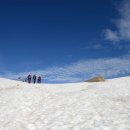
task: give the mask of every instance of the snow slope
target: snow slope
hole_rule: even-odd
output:
[[[9,80],[0,78],[0,130],[130,130],[130,77],[124,77],[122,78],[112,79],[107,81],[103,83],[84,83],[62,84],[46,84],[36,85],[24,83],[17,81]]]

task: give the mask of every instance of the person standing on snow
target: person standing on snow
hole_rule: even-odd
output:
[[[27,78],[29,84],[30,83],[31,83],[32,78],[30,74],[29,74]]]
[[[36,83],[36,79],[37,79],[36,75],[33,75],[33,83],[35,84]]]
[[[41,76],[39,76],[37,80],[37,83],[41,83]]]

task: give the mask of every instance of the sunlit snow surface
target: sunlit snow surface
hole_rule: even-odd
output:
[[[37,85],[29,84],[0,78],[0,130],[130,130],[130,77],[123,77],[125,78],[120,78],[109,80],[103,83],[82,83],[50,85],[50,84]]]

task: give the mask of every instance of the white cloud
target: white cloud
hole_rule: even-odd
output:
[[[106,29],[105,32],[105,39],[108,40],[115,42],[122,40],[125,40],[130,41],[130,0],[124,0],[120,5],[119,7],[118,5],[118,10],[120,17],[120,18],[116,20],[115,25],[117,29],[118,30],[114,31],[110,29]]]
[[[44,80],[48,82],[76,82],[83,81],[90,78],[94,76],[101,75],[105,76],[107,78],[115,77],[120,75],[124,75],[125,74],[130,73],[130,56],[129,54],[123,57],[115,58],[102,58],[98,59],[88,60],[79,61],[69,65],[58,67],[46,68],[48,69],[43,70],[39,70],[35,71],[27,72],[17,74],[13,73],[6,73],[4,76],[6,77],[15,79],[15,78],[27,76],[29,73],[34,74],[40,75],[44,76],[45,79]]]
[[[106,29],[104,35],[105,35],[105,39],[108,40],[113,40],[111,41],[116,42],[120,40],[120,36],[119,38],[118,33],[113,31],[109,29]]]

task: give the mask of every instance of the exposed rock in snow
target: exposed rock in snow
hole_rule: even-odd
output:
[[[91,79],[86,81],[87,82],[104,82],[105,80],[103,76],[97,76],[99,77],[95,77]]]
[[[105,82],[97,83],[89,83],[83,82],[85,83],[63,84],[46,84],[36,85],[19,82],[0,78],[0,130],[130,130],[130,77],[123,77],[125,78],[120,78],[109,80]]]

